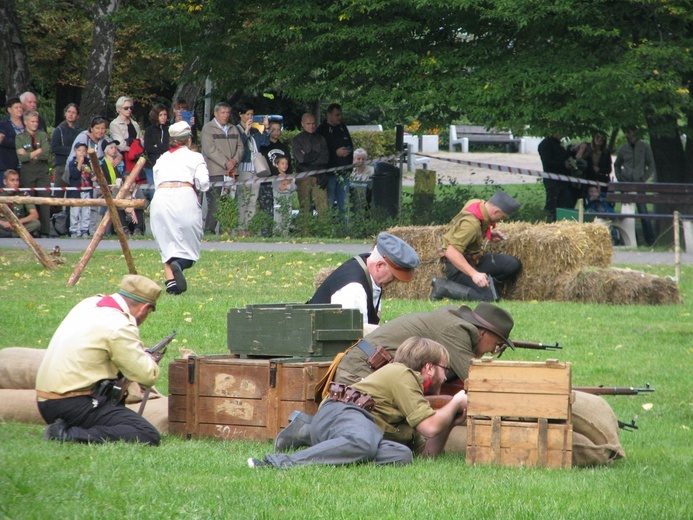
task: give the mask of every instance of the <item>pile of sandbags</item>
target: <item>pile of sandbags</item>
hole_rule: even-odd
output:
[[[0,422],[15,422],[45,424],[38,411],[35,387],[36,374],[45,353],[45,349],[39,349],[15,347],[0,350]],[[162,434],[168,433],[168,398],[163,396],[153,389],[147,402],[143,415]],[[137,412],[143,397],[143,391],[137,383],[132,383],[129,388],[129,393],[125,405]]]

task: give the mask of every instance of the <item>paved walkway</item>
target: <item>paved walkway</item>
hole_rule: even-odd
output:
[[[279,242],[229,242],[203,242],[201,248],[206,251],[225,251],[288,252],[297,251],[311,253],[335,253],[358,254],[368,251],[369,245],[365,243],[335,244],[310,244]],[[648,264],[675,265],[675,259],[674,252],[627,251],[617,250],[613,256],[612,264]],[[84,252],[90,240],[74,238],[53,238],[36,240],[45,250],[50,251],[56,245],[60,246],[62,252]],[[3,238],[0,242],[0,249],[29,249],[21,239]],[[138,239],[128,241],[132,250],[142,249],[157,250],[156,243],[152,240]],[[108,251],[120,250],[120,242],[114,239],[101,240],[97,250]],[[680,260],[682,265],[693,265],[693,253],[681,253]]]
[[[458,184],[468,185],[472,184],[479,185],[492,183],[496,185],[509,184],[534,184],[541,182],[539,177],[527,175],[494,171],[489,169],[455,163],[449,160],[457,160],[505,166],[509,166],[528,169],[542,171],[542,165],[539,155],[535,153],[526,154],[512,153],[467,153],[438,151],[424,153],[438,158],[430,159],[429,169],[435,171],[440,182],[447,184],[452,178]],[[414,186],[414,174],[405,174],[403,184],[409,186]]]

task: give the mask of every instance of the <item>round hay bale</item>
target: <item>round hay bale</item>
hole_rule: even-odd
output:
[[[563,290],[565,300],[589,303],[634,304],[648,304],[653,305],[683,303],[675,280],[669,278],[656,276],[634,270],[617,268],[602,268],[588,267],[579,270],[569,276]]]

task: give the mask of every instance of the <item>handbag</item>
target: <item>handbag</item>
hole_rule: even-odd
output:
[[[266,157],[259,152],[254,138],[250,135],[249,139],[252,143],[253,148],[252,155],[252,163],[254,168],[254,172],[257,177],[268,177],[272,174]]]

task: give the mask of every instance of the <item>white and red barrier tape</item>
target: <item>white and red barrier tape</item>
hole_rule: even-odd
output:
[[[608,186],[608,183],[599,182],[566,175],[551,173],[523,168],[501,165],[462,160],[458,159],[453,159],[430,155],[417,153],[417,156],[425,157],[438,160],[475,167],[508,173],[527,175],[554,180],[558,180],[583,185],[592,185],[602,187]]]
[[[570,176],[517,167],[448,158],[424,154],[416,153],[416,156],[485,169],[507,173],[525,175],[562,181],[582,185],[592,185],[602,187],[609,186],[605,183]],[[210,187],[222,187],[229,188],[241,185],[249,185],[275,181],[276,177],[254,178],[240,182],[235,180],[210,183]],[[59,192],[70,191],[89,191],[93,188],[53,187],[40,188],[20,188],[16,190],[0,188],[0,192],[11,192],[18,191],[22,192],[55,191]],[[289,178],[298,179],[322,173],[330,173],[353,169],[352,165],[333,168],[314,170],[294,174]],[[381,162],[390,162],[401,157],[396,154],[366,161],[366,164],[373,164]],[[154,185],[142,184],[137,186],[144,189],[154,189]]]

